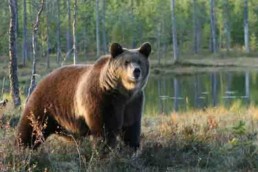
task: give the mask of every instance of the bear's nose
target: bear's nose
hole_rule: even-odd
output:
[[[141,73],[141,70],[139,68],[135,68],[133,72],[134,77],[137,79],[138,79]]]

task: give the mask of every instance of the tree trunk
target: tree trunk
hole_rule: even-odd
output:
[[[33,26],[32,39],[33,58],[32,71],[30,86],[28,92],[28,98],[34,89],[36,85],[35,76],[36,78],[36,54],[37,46],[36,48],[37,44],[37,36],[39,25],[40,20],[40,16],[43,10],[44,4],[44,0],[41,0],[41,6],[37,14],[35,22]]]
[[[172,26],[172,34],[173,48],[173,52],[174,62],[177,62],[178,58],[178,52],[177,37],[176,24],[175,9],[175,0],[171,0],[171,10]]]
[[[83,35],[84,33],[84,49],[85,59],[87,59],[87,17],[85,17],[84,31]]]
[[[19,22],[18,17],[19,19],[18,9],[19,5],[18,7],[18,1],[15,1],[16,11],[16,15],[17,13],[16,18],[16,24],[15,22],[16,32],[15,30],[16,34],[16,37],[18,37],[19,27]]]
[[[134,0],[130,0],[129,5],[130,3],[131,9],[129,15],[130,13],[130,21],[129,21],[132,25],[132,26],[136,26],[132,30],[132,44],[131,42],[132,48],[134,48],[137,46],[136,43],[137,45],[136,40],[137,36],[139,35],[138,32],[140,29],[137,28],[141,25],[137,25],[137,27],[136,25],[135,22],[136,24],[135,20],[134,11],[135,7]]]
[[[16,52],[17,54],[16,47],[17,42],[16,44],[17,38],[16,38],[17,20],[17,0],[9,0],[10,19],[9,38],[9,56],[10,60],[9,67],[9,72],[10,86],[12,99],[15,107],[19,106],[21,103],[19,93],[19,85],[17,73],[17,61]]]
[[[198,49],[198,28],[197,23],[196,8],[196,0],[192,0],[193,6],[193,50],[195,54],[197,54],[199,50]]]
[[[161,45],[160,47],[161,43],[161,23],[158,23],[157,26],[157,54],[158,64],[160,64],[161,58]]]
[[[71,49],[71,13],[70,4],[70,0],[67,0],[67,5],[68,19],[67,35],[67,36],[66,40],[67,38],[67,51],[68,53]]]
[[[28,57],[27,42],[27,7],[26,0],[23,0],[23,41],[22,56],[23,54],[22,61],[22,65],[24,66],[26,65],[27,55]]]
[[[76,21],[77,13],[77,0],[74,0],[74,8],[73,23],[73,46],[74,58],[73,56],[74,65],[76,64],[77,60],[77,56],[76,41],[76,25],[77,19]]]
[[[50,63],[49,54],[50,49],[49,36],[49,14],[48,10],[49,12],[48,7],[48,1],[46,1],[46,30],[47,34],[46,32],[47,36],[47,44],[46,59],[47,69],[51,68],[50,67]]]
[[[210,19],[211,35],[211,49],[212,53],[216,53],[217,51],[216,33],[215,15],[215,5],[214,0],[210,0]]]
[[[249,53],[250,52],[249,43],[249,31],[248,16],[248,0],[244,0],[244,35],[245,49],[246,53]]]
[[[103,51],[105,55],[108,51],[107,46],[106,31],[105,24],[106,20],[105,22],[106,14],[106,0],[103,0],[102,9],[102,16],[101,20],[102,26],[102,35],[103,47]]]
[[[100,53],[100,48],[99,33],[99,0],[96,0],[96,10],[95,8],[96,12],[96,49],[97,53],[96,51],[97,55],[96,53],[97,59],[99,57]]]
[[[224,9],[223,8],[224,13],[223,11],[224,15],[223,14],[224,18],[223,16],[224,20],[224,29],[226,40],[226,48],[227,52],[229,52],[231,47],[231,36],[230,32],[229,19],[230,21],[229,16],[229,12],[230,10],[228,6],[228,0],[224,0],[224,5],[223,3]]]
[[[56,39],[57,45],[57,56],[56,60],[59,65],[61,56],[60,41],[60,5],[59,0],[57,0],[57,39],[56,37],[57,41]]]

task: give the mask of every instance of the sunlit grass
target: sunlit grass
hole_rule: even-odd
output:
[[[13,117],[13,114],[19,115],[21,110],[14,111],[9,105],[1,111],[0,117],[1,121],[0,140],[0,171],[61,171],[76,171],[80,170],[97,171],[155,171],[178,170],[188,171],[205,170],[216,171],[257,170],[258,166],[258,108],[254,106],[246,107],[239,106],[236,102],[228,108],[222,107],[207,108],[202,110],[191,110],[184,112],[174,112],[168,115],[160,114],[152,115],[144,114],[142,121],[142,142],[141,150],[137,156],[133,156],[133,151],[127,148],[121,143],[118,149],[113,150],[108,154],[103,154],[101,150],[101,145],[93,148],[90,138],[72,139],[69,141],[55,135],[51,137],[36,151],[25,150],[21,151],[16,148],[13,144],[14,140],[15,130],[9,124]]]

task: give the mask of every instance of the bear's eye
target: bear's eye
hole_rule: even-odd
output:
[[[125,62],[125,66],[129,65],[130,62],[127,60]]]

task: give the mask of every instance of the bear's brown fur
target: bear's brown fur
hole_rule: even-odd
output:
[[[118,133],[123,133],[122,137],[127,144],[135,148],[139,147],[140,139],[140,128],[142,108],[144,98],[142,90],[147,82],[149,71],[149,66],[148,57],[151,51],[151,47],[149,43],[145,43],[138,49],[128,49],[122,48],[118,43],[112,43],[110,50],[112,55],[102,56],[94,65],[74,65],[62,67],[52,72],[41,81],[30,96],[26,105],[18,126],[17,137],[17,141],[20,146],[35,148],[41,144],[48,136],[54,133],[63,133],[63,131],[76,134],[81,136],[85,136],[90,134],[94,136],[102,136],[109,145],[114,145]]]

